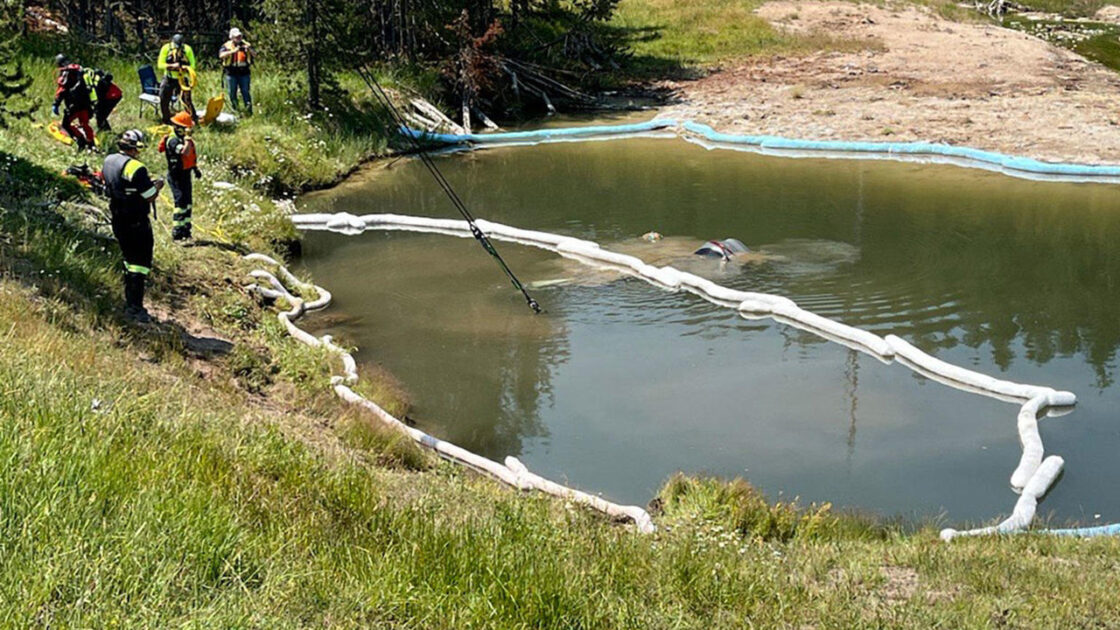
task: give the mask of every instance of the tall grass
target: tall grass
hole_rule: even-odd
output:
[[[246,267],[222,249],[172,247],[158,228],[154,299],[179,321],[211,327],[234,343],[230,354],[204,359],[185,351],[183,331],[168,323],[152,331],[127,327],[119,320],[119,255],[102,222],[104,206],[56,175],[76,157],[26,121],[0,132],[0,627],[664,628],[1117,627],[1120,543],[1021,536],[941,544],[931,528],[909,535],[824,509],[770,503],[746,483],[675,477],[660,494],[662,529],[646,538],[560,501],[519,494],[430,458],[337,401],[326,387],[331,368],[324,354],[291,343],[269,309],[238,289]],[[332,178],[381,140],[348,131],[328,117],[300,124],[283,108],[278,86],[263,82],[260,112],[230,135],[200,134],[204,171],[239,184],[237,195],[218,198],[204,186],[198,215],[202,229],[266,249],[291,233],[261,177],[277,176],[287,189]],[[406,405],[390,383],[366,385],[386,405]],[[278,156],[249,143],[241,136],[277,140]],[[28,60],[39,75],[51,73],[45,52]],[[114,122],[121,128],[144,124],[126,109]],[[133,64],[108,59],[97,62],[121,74]],[[247,159],[262,160],[251,173],[238,171]],[[325,142],[304,148],[298,138]]]
[[[285,435],[245,398],[190,376],[188,366],[172,360],[151,363],[112,343],[111,331],[68,331],[46,320],[47,307],[25,285],[0,280],[0,387],[0,625],[12,627],[301,627],[498,628],[985,627],[1002,624],[1024,627],[1109,627],[1120,622],[1115,564],[1120,545],[1112,540],[1081,542],[1024,536],[942,545],[929,530],[913,537],[821,526],[820,511],[801,514],[760,503],[746,486],[676,480],[665,491],[664,530],[647,538],[607,524],[587,512],[539,497],[523,496],[444,466],[428,473],[399,472],[347,457],[331,457]],[[768,536],[733,523],[760,522],[778,513],[792,518],[802,535]]]

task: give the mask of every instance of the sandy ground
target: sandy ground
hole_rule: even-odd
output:
[[[859,52],[834,52],[753,61],[729,66],[700,80],[671,83],[683,101],[665,110],[663,116],[694,119],[726,132],[782,135],[795,138],[888,141],[938,141],[1048,160],[1093,163],[1120,163],[1120,74],[1032,36],[991,25],[949,22],[919,7],[894,8],[838,2],[778,1],[765,4],[757,12],[777,27],[796,32],[826,32],[837,37],[867,41],[870,49]]]

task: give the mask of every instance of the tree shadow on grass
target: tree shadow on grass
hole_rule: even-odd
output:
[[[706,71],[698,66],[684,63],[679,59],[631,52],[625,56],[621,64],[622,73],[633,80],[643,81],[666,80],[686,81],[699,79],[706,75]],[[632,50],[635,44],[649,42],[660,39],[665,26],[623,27],[613,26],[604,26],[612,31],[612,35],[620,39]]]
[[[34,290],[50,313],[51,322],[70,332],[80,334],[92,327],[114,327],[123,331],[121,341],[132,345],[149,357],[159,357],[170,351],[208,357],[227,353],[233,348],[231,342],[190,332],[178,322],[166,320],[152,326],[138,327],[130,324],[123,318],[121,278],[122,260],[116,239],[95,230],[108,219],[98,207],[83,203],[86,192],[76,181],[22,158],[0,152],[0,273]],[[93,215],[83,226],[83,210]],[[68,308],[52,308],[52,303],[61,304]]]

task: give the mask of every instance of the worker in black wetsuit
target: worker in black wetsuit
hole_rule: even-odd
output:
[[[128,319],[141,323],[149,323],[151,319],[143,304],[146,277],[150,274],[153,256],[153,234],[148,215],[150,207],[164,184],[162,179],[152,180],[146,166],[138,160],[139,150],[144,147],[144,134],[139,130],[134,129],[125,132],[118,141],[119,152],[111,155],[105,160],[102,171],[110,197],[110,205],[113,232],[120,245],[125,263],[124,291],[126,304],[125,314]]]

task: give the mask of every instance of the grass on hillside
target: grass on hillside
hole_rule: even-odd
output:
[[[637,72],[655,73],[674,67],[703,67],[748,57],[830,50],[852,50],[875,46],[874,42],[840,40],[825,32],[797,35],[782,32],[754,13],[764,0],[622,0],[611,23],[615,27],[628,32]]]
[[[747,485],[677,477],[662,492],[661,532],[646,538],[556,501],[518,494],[445,465],[419,473],[369,464],[335,446],[314,448],[286,433],[282,413],[193,372],[198,368],[171,351],[161,360],[144,359],[111,328],[89,328],[80,311],[19,278],[0,279],[0,385],[0,625],[67,627],[597,628],[888,627],[1110,627],[1120,622],[1116,539],[1082,541],[1024,536],[940,544],[931,530],[907,537],[818,510],[803,512],[768,503]]]
[[[1084,17],[1092,17],[1102,8],[1106,5],[1116,3],[1109,0],[1030,0],[1020,3],[1032,10],[1059,14],[1069,18]]]
[[[286,217],[289,207],[284,199],[297,191],[329,185],[387,146],[375,114],[360,92],[336,114],[328,110],[308,117],[294,104],[301,96],[296,85],[264,71],[253,87],[258,114],[229,129],[205,128],[196,131],[204,179],[195,184],[194,228],[199,247],[180,247],[170,242],[171,194],[166,188],[157,203],[158,220],[154,221],[155,265],[149,284],[149,299],[160,311],[172,314],[171,330],[156,341],[121,328],[121,256],[109,229],[106,204],[59,174],[67,165],[85,163],[98,170],[105,154],[80,153],[52,139],[44,130],[53,96],[53,53],[64,49],[78,61],[110,70],[127,95],[111,118],[115,132],[99,134],[101,146],[112,150],[117,133],[135,127],[148,131],[159,122],[149,108],[138,114],[136,62],[109,57],[99,49],[72,50],[65,43],[33,38],[24,42],[23,66],[35,79],[31,95],[42,104],[32,120],[16,119],[0,130],[0,227],[6,237],[0,244],[10,272],[26,279],[39,272],[38,287],[70,305],[93,327],[111,326],[156,353],[179,343],[184,323],[208,326],[242,342],[224,360],[236,380],[248,393],[269,395],[316,410],[324,397],[330,401],[328,357],[293,347],[271,315],[249,305],[238,290],[247,269],[237,254],[252,250],[281,257],[297,234]],[[386,374],[364,380],[365,392],[396,414],[406,411],[407,399]],[[154,149],[160,136],[149,133],[149,147],[140,154],[154,176],[166,173],[165,157]],[[200,72],[202,97],[216,92],[218,73]],[[234,184],[229,190],[213,187],[215,180]]]
[[[642,537],[582,509],[536,495],[523,495],[437,461],[338,402],[325,385],[333,367],[325,355],[288,340],[270,308],[239,289],[248,266],[220,247],[173,248],[158,227],[154,300],[173,317],[159,326],[139,330],[120,321],[120,255],[104,224],[104,206],[56,175],[75,156],[24,121],[0,134],[0,627],[661,628],[1120,627],[1119,541],[1020,536],[941,543],[930,528],[909,535],[819,506],[806,509],[770,503],[746,483],[676,477],[660,492],[657,534]],[[201,191],[197,215],[203,230],[272,251],[291,234],[262,177],[275,177],[287,188],[334,178],[380,140],[349,133],[321,117],[301,126],[267,82],[258,82],[261,111],[228,137],[203,132],[200,139],[207,176],[235,182],[243,209]],[[206,327],[190,335],[220,334],[233,344],[227,353],[204,357],[189,348],[186,325]],[[267,159],[241,133],[279,139]],[[133,104],[125,102],[118,129],[135,125]],[[251,174],[231,166],[248,155],[260,160]],[[404,404],[389,388],[386,404]],[[31,64],[43,71],[48,52]],[[130,65],[104,59],[112,69]]]
[[[825,31],[799,35],[783,32],[754,13],[766,0],[621,0],[611,26],[627,34],[633,54],[630,70],[640,76],[660,78],[658,74],[671,73],[678,74],[752,57],[807,53],[825,50],[847,51],[877,48],[879,44],[873,41],[851,41],[837,38]],[[976,21],[988,19],[984,14],[953,0],[867,0],[872,4],[904,6],[910,4],[924,6],[944,18],[955,21]],[[1092,17],[1109,0],[1034,0],[1022,4],[1034,10],[1061,14],[1066,17]]]
[[[294,232],[273,201],[336,182],[369,157],[384,153],[387,147],[384,125],[365,87],[353,76],[340,76],[340,84],[348,90],[348,96],[335,99],[325,110],[311,114],[305,112],[300,77],[265,66],[253,74],[254,117],[242,117],[235,126],[202,128],[195,131],[204,179],[196,187],[194,221],[199,231],[243,242],[255,249],[269,246],[259,238],[269,234],[266,240],[282,241],[294,238]],[[104,156],[78,154],[47,136],[44,126],[50,121],[49,104],[53,100],[54,54],[63,50],[77,62],[110,71],[126,95],[110,119],[115,131],[99,135],[100,146],[113,150],[116,134],[135,127],[148,133],[150,146],[141,156],[155,175],[167,172],[164,157],[154,150],[160,136],[158,117],[149,106],[140,111],[137,67],[151,59],[127,60],[113,57],[100,48],[69,45],[64,41],[34,38],[24,42],[23,68],[35,78],[31,93],[42,104],[32,121],[15,120],[7,130],[0,129],[0,146],[20,144],[21,155],[41,165],[61,170],[68,164],[86,162],[98,167]],[[209,98],[224,92],[219,70],[201,70],[193,102],[201,112]],[[215,180],[238,185],[232,192],[212,189]],[[170,191],[164,193],[165,207],[170,203]]]

